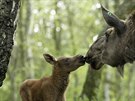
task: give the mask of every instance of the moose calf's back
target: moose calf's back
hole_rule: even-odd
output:
[[[69,58],[66,57],[60,58],[57,60],[52,56],[48,54],[44,54],[44,57],[47,62],[53,65],[53,71],[51,76],[49,77],[44,77],[41,79],[37,80],[31,79],[24,81],[22,85],[21,84],[20,93],[22,100],[23,101],[65,101],[64,97],[64,93],[68,84],[68,80],[70,72],[74,71],[75,70],[79,67],[85,64],[85,60],[83,56],[79,55]]]

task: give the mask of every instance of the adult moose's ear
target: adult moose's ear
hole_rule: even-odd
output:
[[[47,62],[53,65],[56,61],[56,60],[52,55],[48,54],[43,54],[44,57]]]
[[[108,25],[109,25],[115,28],[119,33],[118,34],[122,33],[125,26],[124,22],[123,22],[115,15],[111,13],[111,12],[101,5],[102,13],[104,18]]]

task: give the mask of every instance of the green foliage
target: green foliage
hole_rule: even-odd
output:
[[[22,0],[22,4],[20,12],[18,27],[16,33],[15,39],[15,43],[11,58],[6,80],[5,79],[4,84],[0,90],[0,101],[20,101],[19,91],[19,87],[22,82],[26,79],[31,78],[40,78],[44,76],[49,76],[52,70],[51,65],[46,62],[43,57],[43,53],[48,53],[52,54],[56,57],[63,56],[70,56],[78,54],[82,54],[85,55],[89,47],[93,43],[93,39],[98,35],[99,35],[103,28],[104,22],[101,13],[99,2],[98,0],[92,1],[94,0]],[[133,72],[135,72],[134,69],[130,69],[131,65],[127,64],[125,70],[125,75],[123,79],[119,76],[114,68],[109,68],[109,66],[103,67],[101,81],[99,85],[99,88],[95,89],[96,95],[92,101],[133,101],[135,98],[134,92],[135,94],[135,80]],[[76,72],[71,73],[70,79],[70,83],[66,92],[67,101],[89,101],[89,99],[84,95],[83,99],[79,97],[83,89],[83,85],[85,81],[88,68],[88,65],[80,67]],[[112,9],[115,1],[109,1],[109,6],[110,4]]]

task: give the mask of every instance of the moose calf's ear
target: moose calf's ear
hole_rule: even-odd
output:
[[[124,22],[123,22],[115,15],[111,13],[111,12],[101,5],[102,13],[105,20],[107,24],[113,27],[118,30],[118,31],[122,33],[123,29],[125,25]]]
[[[56,61],[56,60],[52,55],[48,54],[43,54],[44,57],[47,62],[53,65]]]

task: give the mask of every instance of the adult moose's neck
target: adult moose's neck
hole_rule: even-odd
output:
[[[128,62],[132,63],[135,59],[135,10],[133,13],[132,12],[128,18],[127,18],[125,23],[127,27],[126,28],[126,33],[124,33],[125,35],[123,42],[125,43],[125,49],[124,58],[127,64],[127,62]]]

